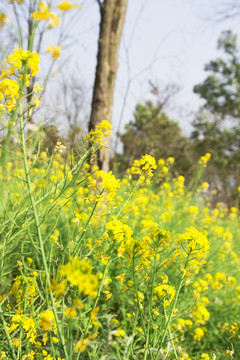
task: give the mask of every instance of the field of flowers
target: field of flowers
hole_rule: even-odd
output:
[[[60,142],[50,156],[41,145],[41,131],[26,131],[25,126],[31,111],[26,105],[22,89],[28,85],[29,77],[38,73],[38,54],[16,49],[14,54],[8,57],[1,75],[1,113],[7,121],[8,135],[15,139],[15,148],[10,148],[7,137],[1,145],[1,189],[0,226],[1,230],[0,255],[0,359],[91,360],[106,359],[137,360],[177,359],[181,360],[240,359],[240,275],[239,212],[237,205],[228,210],[221,202],[213,208],[209,200],[209,184],[200,181],[210,159],[210,154],[203,155],[199,162],[198,169],[190,185],[186,187],[184,176],[171,176],[172,158],[156,161],[152,156],[146,155],[135,161],[122,179],[116,179],[112,172],[106,173],[91,165],[91,159],[103,143],[104,137],[110,136],[110,124],[105,120],[84,139],[85,153],[74,158]]]

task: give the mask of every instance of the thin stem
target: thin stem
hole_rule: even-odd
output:
[[[89,157],[89,156],[91,149],[87,151],[77,163],[69,172],[67,175],[67,177],[68,177],[74,173],[76,170],[76,172],[80,170],[83,165]],[[66,181],[66,176],[64,179],[60,181],[61,182],[56,185],[56,188],[53,188],[48,192],[41,198],[35,202],[35,205],[39,205],[40,204],[45,200],[54,192],[62,186],[63,186]],[[29,208],[25,209],[19,213],[15,212],[14,216],[12,217],[17,219],[17,215],[19,217],[25,214],[29,209],[27,209]],[[8,222],[10,221],[8,220],[2,225],[7,226]]]
[[[87,221],[86,225],[84,229],[84,233],[83,231],[80,237],[76,243],[75,247],[74,248],[72,256],[76,256],[78,250],[81,245],[81,241],[83,237],[83,236],[87,229],[89,225],[96,208],[99,202],[100,201],[96,201],[94,205],[90,215]],[[104,190],[102,190],[100,194],[100,196],[103,194]]]
[[[179,358],[177,354],[175,345],[173,340],[172,335],[170,328],[169,326],[168,331],[170,340],[173,350],[174,354],[176,359],[179,360]],[[167,318],[166,309],[164,306],[164,312],[165,318]]]
[[[140,182],[142,174],[140,175],[138,180],[134,186],[134,187],[126,200],[120,209],[115,217],[117,219],[120,215],[124,208],[130,200],[134,192],[138,186]]]
[[[12,353],[13,359],[16,360],[17,360],[17,359],[14,349],[11,338],[7,329],[6,323],[4,318],[3,316],[3,312],[0,304],[0,316],[3,326],[4,331],[8,342],[9,347]]]
[[[160,343],[159,348],[157,352],[156,359],[158,358],[162,345],[163,344],[167,333],[169,328],[174,311],[176,303],[177,303],[180,291],[182,287],[184,281],[185,275],[183,274],[178,287],[177,290],[172,306],[171,311],[167,319],[165,320],[167,321],[165,327],[163,335]],[[188,254],[184,269],[185,268],[186,270],[188,265],[190,255]]]
[[[116,241],[115,239],[112,244],[112,246],[110,252],[109,259],[105,267],[101,281],[94,304],[92,310],[93,311],[96,309],[100,295],[102,290],[104,279],[105,281],[105,277],[108,267],[108,266],[111,260],[111,258],[114,248]],[[86,327],[83,333],[83,337],[84,339],[87,334],[91,323],[91,318],[89,317]],[[77,355],[77,360],[78,360],[81,352],[81,350],[80,349]]]
[[[154,286],[156,274],[156,270],[155,272],[156,267],[157,249],[155,249],[155,254],[153,266],[153,276],[152,283],[151,294],[149,303],[148,316],[147,334],[147,337],[145,347],[144,360],[148,359],[147,358],[147,356],[149,349],[149,337],[151,323],[152,317],[152,306],[154,290]]]
[[[19,113],[20,127],[21,143],[24,165],[25,175],[29,193],[29,195],[33,211],[35,224],[37,231],[37,235],[43,263],[44,270],[46,275],[46,284],[49,289],[50,286],[50,277],[49,270],[47,264],[43,241],[40,227],[40,223],[32,188],[31,180],[27,160],[26,144],[24,132],[24,124],[22,110],[22,105],[20,100],[19,103]],[[57,311],[52,291],[50,291],[50,297],[54,315],[60,339],[66,360],[69,359],[64,338],[57,314]]]
[[[136,278],[135,273],[135,256],[133,253],[133,258],[132,262],[133,268],[133,280],[135,289],[135,293],[137,296],[137,301],[138,309],[140,316],[144,333],[145,338],[146,340],[147,334],[144,319],[142,312],[142,308],[138,295],[138,291]]]

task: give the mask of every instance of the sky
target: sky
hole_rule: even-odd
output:
[[[128,6],[119,55],[119,64],[115,89],[113,113],[113,126],[114,132],[124,130],[124,125],[132,119],[136,104],[152,98],[149,80],[161,89],[168,85],[176,85],[180,90],[172,99],[166,111],[172,119],[178,121],[185,135],[189,135],[191,131],[191,122],[194,118],[194,114],[202,103],[198,95],[193,93],[193,87],[205,79],[204,65],[221,54],[216,50],[217,40],[223,30],[231,29],[238,34],[239,30],[239,17],[232,18],[220,22],[216,14],[222,9],[221,4],[237,1],[235,0],[128,0]],[[83,88],[82,96],[85,113],[89,113],[95,73],[98,36],[100,18],[98,5],[96,0],[74,0],[74,4],[82,4],[83,8],[77,11],[73,10],[66,14],[66,18],[63,22],[64,33],[69,34],[61,43],[63,50],[56,68],[62,63],[64,66],[61,75],[63,81],[71,76],[76,84]],[[47,46],[58,43],[60,29],[56,28],[45,36],[41,56],[42,63],[48,65],[50,61],[50,55],[44,50]],[[49,89],[47,97],[54,102],[59,97],[58,85],[53,82]],[[53,0],[53,7],[58,4],[61,0]]]
[[[219,11],[224,0],[129,0],[119,56],[119,65],[114,98],[113,117],[114,130],[118,130],[121,121],[120,131],[122,131],[125,124],[131,120],[137,102],[142,102],[151,98],[149,80],[161,88],[170,84],[175,84],[181,89],[173,99],[167,110],[172,119],[179,121],[184,134],[189,135],[194,114],[202,103],[198,96],[193,93],[193,87],[205,79],[204,65],[221,54],[216,49],[217,40],[223,30],[231,29],[238,34],[239,28],[239,17],[219,22],[215,11]],[[99,12],[96,0],[83,1],[83,7],[80,11],[76,22],[72,26],[74,45],[65,48],[65,52],[71,57],[70,68],[77,68],[78,77],[85,85],[89,93],[88,98],[90,102],[95,71],[99,17]]]

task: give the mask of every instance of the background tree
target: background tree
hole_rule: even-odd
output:
[[[125,126],[125,132],[118,135],[123,143],[123,154],[117,156],[120,166],[126,168],[136,159],[140,158],[142,155],[149,154],[153,156],[157,159],[171,157],[175,157],[175,168],[180,172],[185,172],[189,169],[190,165],[187,155],[187,139],[182,135],[181,130],[177,122],[170,120],[166,114],[162,111],[162,104],[154,104],[152,101],[148,101],[143,104],[137,104],[134,114],[134,118],[130,123]]]
[[[89,126],[89,131],[90,131],[103,120],[108,120],[111,124],[112,120],[112,110],[114,90],[118,63],[118,56],[120,43],[124,24],[127,5],[127,0],[106,0],[102,1],[98,0],[100,11],[101,20],[100,21],[100,28],[98,44],[97,63],[95,77]],[[105,144],[105,147],[100,150],[96,162],[100,169],[107,171],[109,170],[109,164],[110,156],[109,152],[110,142],[109,137]]]
[[[192,134],[192,144],[195,158],[207,151],[213,155],[207,176],[209,181],[226,195],[223,200],[225,201],[233,195],[240,178],[240,144],[239,140],[240,130],[240,68],[239,51],[237,41],[237,36],[230,31],[224,31],[221,35],[218,42],[218,49],[224,51],[224,57],[211,61],[205,66],[205,71],[211,72],[204,81],[194,87],[194,92],[206,101],[193,123],[194,130]]]
[[[204,82],[194,87],[194,92],[198,94],[206,101],[203,107],[221,116],[223,120],[230,117],[236,119],[240,119],[240,73],[239,50],[237,46],[237,35],[234,35],[230,30],[223,32],[218,41],[217,49],[225,51],[225,58],[218,58],[205,65],[205,70],[211,73],[204,81]]]

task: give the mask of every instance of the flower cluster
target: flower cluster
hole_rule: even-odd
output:
[[[109,203],[113,203],[113,200],[116,194],[117,189],[119,189],[120,185],[120,181],[115,178],[111,171],[107,173],[105,171],[101,170],[97,172],[96,176],[102,179],[102,181],[98,184],[102,187],[102,191],[107,192],[107,200]]]
[[[24,297],[28,305],[33,301],[37,294],[36,282],[35,278],[31,277],[24,277],[20,275],[16,277],[13,285],[10,291],[11,296],[12,295],[16,295],[16,303],[20,303],[23,297]]]
[[[29,343],[34,343],[36,338],[37,332],[36,324],[35,323],[33,319],[25,315],[21,314],[17,314],[12,317],[11,322],[11,326],[7,329],[10,335],[13,331],[16,337],[16,334],[17,330],[23,329],[24,330],[26,334],[26,338],[31,342]],[[17,338],[14,342],[16,347],[19,343],[18,341]]]
[[[179,237],[178,243],[182,245],[185,240],[187,243],[187,250],[188,254],[193,254],[199,259],[203,257],[209,249],[209,242],[206,236],[206,235],[191,227],[192,228],[186,228],[187,232],[183,234]]]
[[[96,289],[98,285],[98,277],[92,273],[92,267],[89,262],[85,260],[81,260],[78,258],[72,258],[70,262],[64,265],[60,265],[58,272],[58,277],[66,277],[67,281],[73,286],[76,286],[81,293],[86,296],[96,297]],[[55,290],[53,284],[51,289]]]
[[[38,11],[32,13],[32,18],[36,21],[49,21],[49,27],[51,28],[55,27],[60,24],[61,18],[57,16],[54,12],[51,12],[51,10],[49,6],[45,3],[42,1],[41,1],[38,6]]]
[[[13,54],[8,56],[8,58],[3,62],[2,71],[1,69],[0,79],[3,79],[0,83],[0,100],[2,101],[0,104],[0,110],[4,110],[8,112],[12,112],[16,107],[17,99],[21,96],[23,87],[29,86],[29,81],[30,75],[34,76],[38,73],[39,67],[39,55],[35,52],[31,52],[20,49],[15,49]]]
[[[144,182],[146,176],[146,183],[149,184],[151,179],[153,175],[153,169],[154,171],[157,167],[155,158],[150,155],[145,154],[140,160],[134,160],[133,164],[131,168],[131,173],[133,174],[137,174],[141,175],[141,180]]]
[[[165,306],[170,306],[171,303],[175,296],[176,292],[175,287],[171,285],[166,284],[162,284],[157,286],[154,288],[154,293],[161,301],[163,300],[164,307]]]
[[[206,167],[208,162],[211,158],[211,154],[210,153],[206,153],[205,155],[200,158],[199,163],[201,165],[204,167]]]
[[[85,141],[89,141],[92,145],[95,144],[97,144],[100,149],[102,147],[104,138],[105,138],[111,135],[111,132],[112,126],[107,120],[103,120],[100,124],[95,127],[95,129],[91,130],[88,135],[84,138]]]

